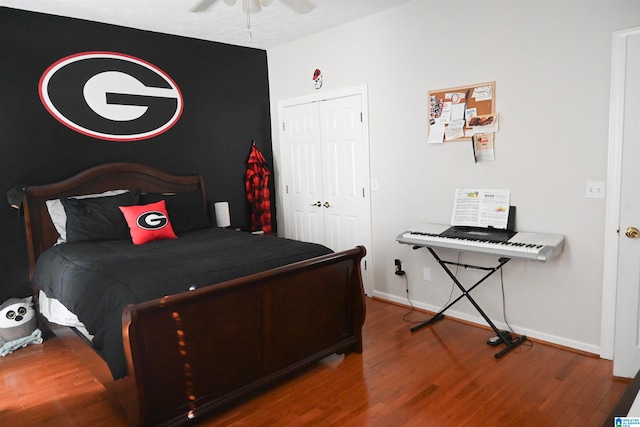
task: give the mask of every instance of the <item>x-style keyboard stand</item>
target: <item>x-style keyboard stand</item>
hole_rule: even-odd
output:
[[[444,312],[464,297],[466,297],[489,325],[500,339],[500,343],[504,343],[506,347],[499,352],[495,354],[495,358],[499,358],[526,340],[526,336],[513,337],[509,334],[499,330],[469,293],[493,274],[501,269],[511,258],[503,257],[499,258],[499,264],[495,267],[486,267],[464,264],[442,260],[431,247],[426,247],[438,263],[445,271],[461,291],[462,294],[445,306],[435,315],[430,319],[411,328],[411,333],[438,321],[444,317]],[[483,277],[470,287],[466,289],[448,267],[448,265],[452,265],[487,271]],[[414,250],[424,246],[414,246]]]

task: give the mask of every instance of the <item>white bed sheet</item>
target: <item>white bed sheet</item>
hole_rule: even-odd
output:
[[[40,313],[49,321],[58,325],[74,327],[90,340],[93,338],[86,329],[83,323],[79,321],[76,315],[66,308],[61,302],[54,298],[50,298],[40,289],[38,301]]]

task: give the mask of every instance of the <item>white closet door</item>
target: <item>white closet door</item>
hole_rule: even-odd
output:
[[[280,186],[283,206],[281,212],[284,222],[284,237],[323,244],[335,251],[350,249],[358,245],[364,245],[368,251],[362,263],[365,292],[370,293],[369,261],[371,253],[371,228],[369,182],[368,143],[365,120],[366,92],[352,92],[312,99],[282,101],[279,110],[282,126],[280,134],[281,138]]]
[[[363,154],[363,137],[361,117],[361,96],[350,96],[320,102],[320,114],[322,157],[324,226],[324,244],[337,251],[348,249],[363,243],[367,221],[362,218],[368,204],[365,198],[365,179],[359,171],[363,169],[360,164]]]
[[[285,225],[285,236],[293,239],[324,244],[324,227],[322,168],[322,160],[318,103],[311,103],[284,108],[283,120],[286,137],[283,146],[283,164],[282,173],[286,182],[285,195],[286,200]]]

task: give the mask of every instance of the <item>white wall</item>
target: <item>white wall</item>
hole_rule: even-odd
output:
[[[420,222],[449,223],[455,187],[510,189],[517,211],[517,230],[564,234],[567,240],[562,257],[543,264],[512,260],[503,270],[507,321],[519,333],[599,354],[603,261],[604,199],[585,199],[586,181],[606,181],[611,45],[613,31],[640,25],[640,1],[575,0],[557,1],[413,1],[378,14],[268,51],[270,91],[274,134],[274,157],[279,153],[277,101],[313,93],[312,74],[317,67],[323,71],[323,92],[367,83],[369,91],[371,177],[379,181],[379,190],[372,193],[373,259],[373,295],[405,303],[405,280],[393,274],[393,259],[402,259],[409,283],[409,295],[416,306],[436,310],[447,302],[452,284],[425,249],[416,251],[395,242],[396,235]],[[478,83],[496,80],[496,109],[500,116],[500,128],[495,141],[496,161],[475,164],[469,142],[427,145],[427,92],[432,90]],[[472,293],[492,319],[503,325],[500,275],[495,275]],[[481,323],[485,323],[466,300],[455,305],[447,314]],[[493,266],[496,258],[462,253],[461,262]],[[480,272],[461,268],[457,275],[463,283],[473,283]],[[431,268],[431,282],[423,281],[423,267]],[[442,251],[443,259],[457,260],[456,252]]]

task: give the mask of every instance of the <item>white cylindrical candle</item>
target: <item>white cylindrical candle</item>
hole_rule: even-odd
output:
[[[216,223],[218,227],[227,227],[231,225],[230,219],[229,204],[228,202],[215,202],[214,205],[215,215],[216,219]]]

